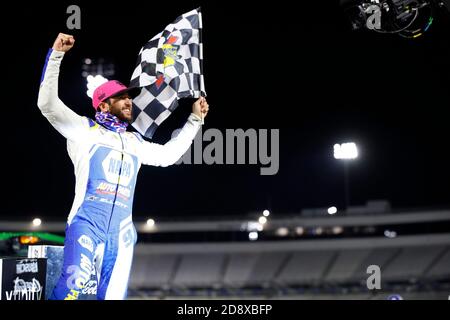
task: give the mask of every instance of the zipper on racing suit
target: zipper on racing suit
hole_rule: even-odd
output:
[[[107,232],[109,233],[110,225],[112,218],[115,206],[115,204],[117,197],[118,191],[120,184],[120,179],[123,165],[124,153],[124,143],[120,133],[118,133],[119,137],[121,141],[122,146],[121,155],[121,160],[118,177],[115,194],[111,211],[110,217],[109,219]]]

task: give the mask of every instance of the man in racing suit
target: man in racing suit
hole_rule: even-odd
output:
[[[132,119],[131,89],[116,81],[110,81],[97,88],[93,95],[93,105],[96,110],[96,121],[78,115],[66,106],[58,97],[58,82],[60,65],[65,53],[73,47],[75,41],[72,36],[60,33],[48,55],[42,76],[38,100],[38,107],[54,128],[67,139],[67,151],[74,165],[76,181],[74,202],[67,221],[62,274],[53,292],[51,299],[126,299],[128,282],[137,235],[132,219],[132,206],[136,177],[141,164],[165,167],[174,164],[189,148],[201,125],[201,119],[206,116],[209,108],[205,98],[198,99],[193,105],[193,110],[179,134],[164,145],[155,144],[144,140],[138,133],[126,132],[126,127]]]

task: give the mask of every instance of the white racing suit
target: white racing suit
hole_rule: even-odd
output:
[[[137,174],[142,164],[165,167],[174,164],[189,148],[201,125],[201,119],[192,113],[178,135],[163,145],[147,142],[139,134],[130,132],[119,133],[109,130],[90,119],[78,115],[66,106],[58,97],[58,81],[60,65],[65,53],[50,50],[44,67],[38,99],[38,107],[54,128],[67,139],[67,151],[74,165],[76,181],[74,202],[67,221],[64,249],[64,261],[62,274],[52,294],[52,299],[76,299],[80,298],[115,299],[125,299],[126,295],[133,254],[133,248],[138,237],[132,219],[132,205]]]

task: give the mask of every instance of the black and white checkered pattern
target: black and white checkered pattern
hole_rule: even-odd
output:
[[[201,96],[206,96],[202,68],[203,55],[201,34],[202,28],[202,19],[200,7],[180,16],[171,24],[145,44],[140,50],[136,67],[132,75],[130,86],[142,88],[141,92],[133,101],[134,122],[131,124],[145,137],[151,138],[158,127],[178,106],[178,99],[186,97],[197,98]]]

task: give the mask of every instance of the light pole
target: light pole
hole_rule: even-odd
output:
[[[345,202],[345,207],[347,211],[350,203],[349,170],[349,161],[356,159],[358,156],[358,150],[356,144],[353,142],[347,142],[349,143],[335,144],[334,147],[334,158],[339,160],[343,160],[344,164],[344,180]]]

